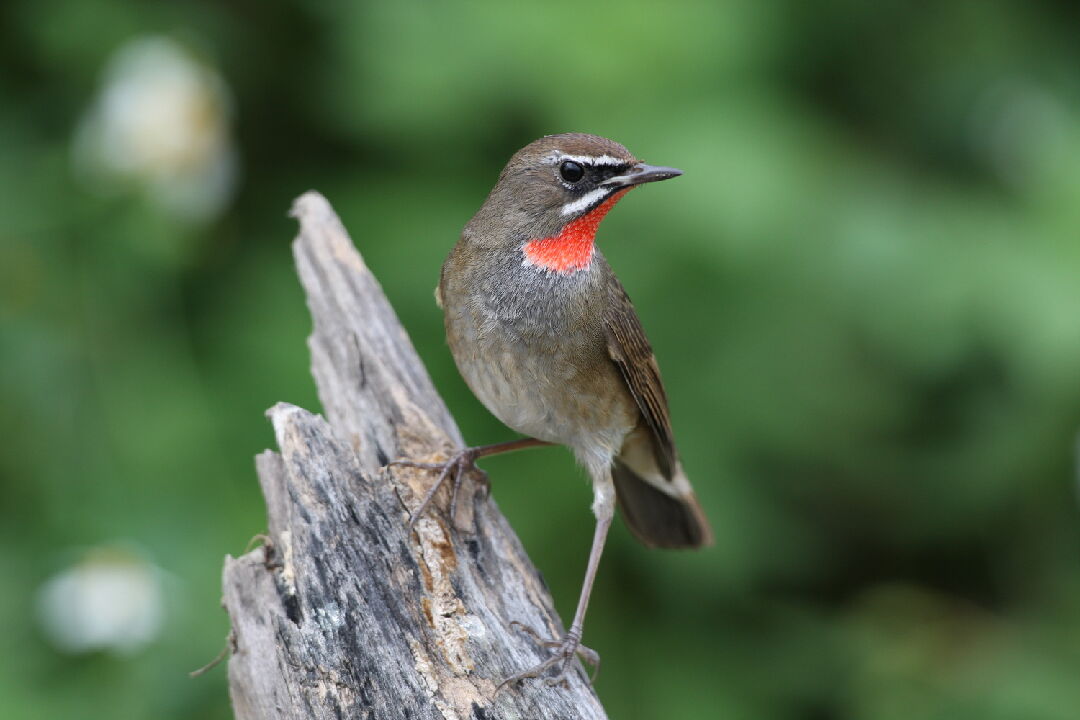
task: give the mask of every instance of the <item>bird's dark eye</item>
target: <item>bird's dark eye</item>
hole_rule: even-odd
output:
[[[560,174],[563,179],[570,183],[575,183],[582,179],[584,175],[584,169],[579,163],[568,160],[561,163],[560,168]]]

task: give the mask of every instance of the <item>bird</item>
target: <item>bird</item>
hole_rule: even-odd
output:
[[[631,532],[648,547],[697,548],[712,544],[713,534],[680,462],[673,436],[668,403],[655,356],[627,293],[594,241],[600,222],[620,199],[637,186],[683,175],[679,169],[642,163],[619,143],[595,134],[568,133],[545,136],[523,147],[510,158],[478,212],[467,223],[442,268],[435,299],[443,311],[448,347],[468,387],[496,418],[525,437],[512,441],[461,449],[444,463],[401,461],[395,463],[441,472],[410,518],[410,530],[445,481],[454,483],[450,515],[454,518],[458,488],[480,457],[545,445],[566,445],[591,478],[596,525],[581,591],[571,626],[560,639],[543,640],[534,630],[514,622],[553,652],[544,662],[505,679],[498,687],[555,672],[545,681],[562,685],[576,655],[598,667],[599,655],[581,643],[585,616],[608,530],[618,509]]]

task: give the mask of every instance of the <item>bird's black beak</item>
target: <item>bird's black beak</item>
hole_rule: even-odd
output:
[[[673,167],[654,166],[643,163],[637,163],[624,174],[610,178],[601,183],[601,186],[630,187],[645,183],[669,179],[682,175],[682,171]]]

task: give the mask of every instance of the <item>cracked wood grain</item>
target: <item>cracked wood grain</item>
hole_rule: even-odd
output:
[[[509,626],[516,620],[556,637],[563,629],[542,579],[494,502],[470,483],[463,486],[455,523],[445,516],[449,493],[441,492],[433,512],[419,521],[412,536],[407,535],[407,518],[435,476],[413,468],[384,468],[391,458],[445,459],[463,439],[388,302],[326,199],[311,191],[297,200],[291,214],[301,222],[293,253],[315,326],[309,341],[314,376],[325,418],[284,402],[268,410],[279,450],[258,455],[255,465],[267,507],[270,543],[238,558],[226,557],[223,578],[225,604],[235,633],[236,649],[229,661],[229,684],[237,719],[410,718],[420,719],[605,718],[604,711],[581,671],[565,690],[533,680],[495,693],[498,682],[546,657],[530,638]]]

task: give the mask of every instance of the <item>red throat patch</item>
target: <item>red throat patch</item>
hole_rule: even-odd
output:
[[[596,207],[584,215],[566,224],[557,236],[529,240],[522,248],[528,263],[543,269],[566,274],[588,268],[591,263],[594,252],[594,237],[601,221],[619,199],[633,187],[616,191]]]

